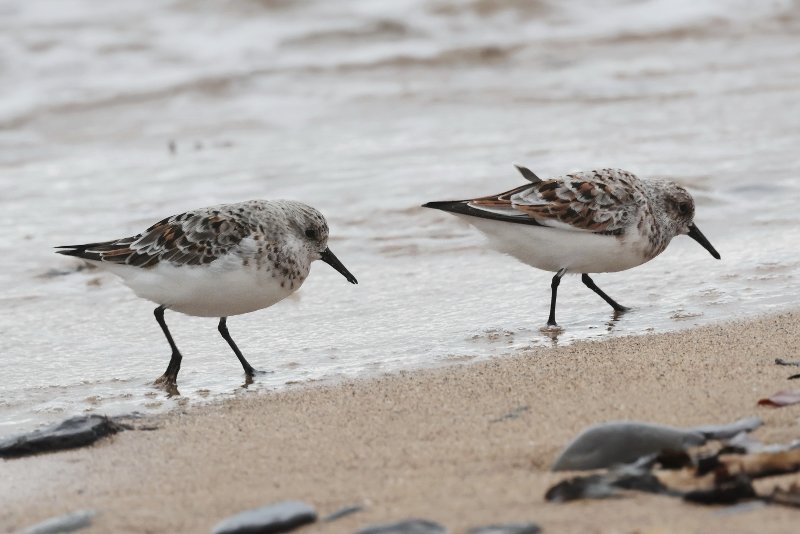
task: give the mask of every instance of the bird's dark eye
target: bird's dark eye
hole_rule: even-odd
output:
[[[687,202],[682,202],[678,204],[678,212],[682,215],[687,215],[690,213],[691,209],[690,204]]]
[[[314,229],[310,228],[309,228],[305,230],[305,236],[310,239],[316,239],[316,232]]]

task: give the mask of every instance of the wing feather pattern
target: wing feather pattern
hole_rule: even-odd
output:
[[[246,219],[230,211],[213,208],[206,210],[191,211],[165,218],[151,226],[145,231],[135,236],[105,242],[58,247],[59,253],[89,260],[122,264],[145,268],[154,266],[160,262],[167,262],[178,265],[201,265],[209,263],[233,250],[244,238],[254,232]]]
[[[542,181],[524,167],[519,170],[531,182],[500,194],[459,201],[429,203],[424,206],[452,212],[515,223],[528,224],[610,235],[622,235],[635,215],[640,196],[644,194],[637,178],[631,173],[618,169],[605,169],[575,173]]]

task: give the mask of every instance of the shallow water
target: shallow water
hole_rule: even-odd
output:
[[[21,1],[0,4],[0,221],[5,231],[0,246],[0,346],[4,363],[0,386],[0,436],[78,412],[158,412],[178,405],[308,382],[500,356],[528,347],[679,329],[762,314],[795,305],[798,300],[800,164],[800,12],[792,2],[554,2],[447,1],[427,2],[318,1],[144,2],[122,6],[75,0],[69,2]],[[152,316],[153,304],[139,300],[114,277],[52,253],[51,246],[130,236],[163,216],[195,207],[250,198],[297,198],[318,207],[329,217],[334,251],[360,281],[353,287],[325,264],[315,265],[301,292],[272,308],[227,321],[232,334],[253,365],[270,371],[245,390],[240,365],[216,332],[216,322],[167,312],[167,320],[184,355],[179,397],[169,398],[149,385],[166,367],[169,350]],[[548,312],[550,276],[485,249],[479,234],[450,215],[417,207],[425,201],[494,193],[523,183],[510,163],[525,163],[541,176],[611,166],[682,182],[696,195],[698,225],[724,257],[718,262],[691,240],[680,236],[657,260],[629,272],[594,276],[601,288],[635,311],[619,318],[575,277],[566,278],[559,291],[559,335],[540,331]]]

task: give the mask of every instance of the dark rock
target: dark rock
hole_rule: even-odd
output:
[[[358,512],[362,511],[363,507],[359,505],[352,506],[347,506],[335,511],[323,518],[323,522],[331,522]]]
[[[537,525],[533,523],[511,523],[507,524],[499,524],[473,528],[467,531],[467,534],[538,534],[541,532],[541,528]]]
[[[684,500],[700,504],[733,504],[743,500],[758,499],[750,478],[744,475],[739,475],[733,478],[717,484],[711,489],[689,491],[683,496]]]
[[[62,422],[29,433],[11,437],[0,441],[0,457],[5,458],[19,457],[44,452],[49,452],[85,446],[90,444],[103,437],[120,431],[124,428],[107,417],[98,415],[72,417]]]
[[[212,531],[213,534],[264,534],[288,532],[300,526],[316,521],[317,514],[314,508],[304,502],[296,501],[284,501],[256,509],[248,510],[227,518],[216,525]]]
[[[690,447],[704,444],[706,440],[702,433],[661,425],[627,421],[605,423],[593,426],[585,430],[566,447],[556,460],[552,468],[553,471],[566,470],[587,470],[603,468],[634,462],[642,457],[668,451],[680,451]]]
[[[611,471],[607,473],[576,477],[565,480],[551,487],[545,494],[545,500],[552,502],[566,502],[581,499],[599,499],[619,496],[621,489],[663,494],[673,493],[665,486],[646,468],[635,468],[627,467]]]
[[[92,510],[82,510],[72,513],[52,518],[36,524],[23,530],[16,534],[56,534],[72,532],[85,528],[91,525],[92,519],[96,512]]]
[[[355,534],[446,534],[447,530],[443,526],[431,521],[419,519],[411,519],[394,523],[370,526],[360,530]]]
[[[706,439],[723,440],[731,439],[741,433],[751,432],[763,425],[763,420],[758,417],[744,418],[733,423],[725,425],[706,425],[690,428],[689,431],[696,432],[704,435]]]

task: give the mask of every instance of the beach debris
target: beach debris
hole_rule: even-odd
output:
[[[755,439],[751,436],[743,433],[733,437],[725,442],[726,446],[722,452],[736,452],[742,454],[750,454],[766,452],[771,453],[781,452],[790,450],[800,448],[800,438],[787,443],[765,444]]]
[[[556,460],[552,468],[552,471],[601,469],[634,462],[648,455],[662,455],[666,453],[677,456],[672,459],[677,460],[681,452],[693,447],[703,445],[709,440],[725,440],[740,434],[750,432],[764,424],[760,417],[747,417],[730,424],[718,425],[705,425],[684,429],[663,425],[632,421],[620,421],[603,423],[589,427],[580,433],[564,450]]]
[[[563,481],[551,487],[545,494],[545,500],[552,502],[567,502],[580,499],[601,499],[621,496],[620,490],[631,490],[652,493],[669,493],[668,488],[652,473],[645,463],[639,465],[625,466],[614,469],[606,473],[574,477]]]
[[[535,523],[510,523],[508,524],[498,524],[472,528],[467,531],[467,534],[538,534],[541,532],[541,528]]]
[[[719,460],[725,469],[725,474],[732,476],[743,474],[751,478],[759,478],[792,473],[800,471],[800,448],[772,453],[760,453],[744,455],[721,455]]]
[[[12,458],[85,446],[93,443],[102,437],[116,433],[126,428],[107,417],[99,415],[83,415],[69,418],[59,423],[42,428],[28,433],[10,437],[0,441],[0,458]]]
[[[750,477],[740,474],[730,479],[726,479],[716,483],[712,488],[695,490],[687,492],[682,496],[684,500],[700,504],[732,504],[737,503],[743,500],[749,500],[756,499],[757,495],[753,487]]]
[[[264,534],[288,532],[303,525],[315,522],[317,518],[317,514],[314,508],[308,504],[300,501],[284,501],[258,508],[244,511],[223,520],[213,528],[212,534]]]
[[[763,420],[759,417],[747,417],[739,420],[733,423],[725,425],[706,425],[693,427],[688,430],[700,433],[708,440],[727,440],[744,433],[749,433],[763,425]]]
[[[785,360],[781,358],[775,358],[775,364],[785,366],[800,366],[800,360],[796,361],[791,361]],[[800,378],[800,374],[795,374],[788,377],[791,380]]]
[[[359,505],[353,505],[351,506],[347,506],[335,511],[328,515],[323,518],[322,521],[327,522],[331,522],[342,518],[361,511],[365,508]]]
[[[762,423],[751,417],[723,427],[698,427],[692,430],[706,430],[710,436],[724,437],[736,430],[742,430],[729,440],[719,440],[715,450],[710,450],[707,444],[702,448],[677,451],[672,450],[643,456],[633,463],[614,466],[604,472],[570,478],[553,485],[545,494],[545,500],[553,502],[566,502],[579,499],[591,499],[623,497],[623,489],[682,497],[684,501],[706,505],[730,505],[742,502],[755,502],[800,507],[800,485],[795,483],[787,489],[776,487],[770,493],[757,491],[753,484],[754,480],[800,472],[800,438],[787,444],[765,445],[749,437],[746,433]]]
[[[523,405],[515,408],[509,412],[501,416],[496,418],[489,421],[491,423],[496,423],[508,420],[518,419],[519,417],[530,409],[528,405]]]
[[[72,513],[51,518],[31,526],[20,531],[16,534],[56,534],[73,532],[90,526],[93,518],[97,513],[93,510],[80,510]]]
[[[770,495],[764,498],[765,501],[771,503],[800,508],[800,484],[796,483],[792,483],[788,489],[784,489],[780,487],[775,487]]]
[[[358,530],[356,534],[446,534],[448,530],[439,524],[428,520],[420,519],[410,519],[392,523],[371,526]]]
[[[800,403],[800,390],[783,390],[774,394],[767,398],[763,398],[758,401],[758,405],[777,407],[782,407]]]
[[[605,468],[620,464],[632,463],[642,457],[666,451],[678,451],[704,444],[706,440],[704,433],[661,425],[630,421],[616,421],[592,426],[580,433],[564,450],[556,460],[552,468],[553,471],[572,470],[587,470]]]

